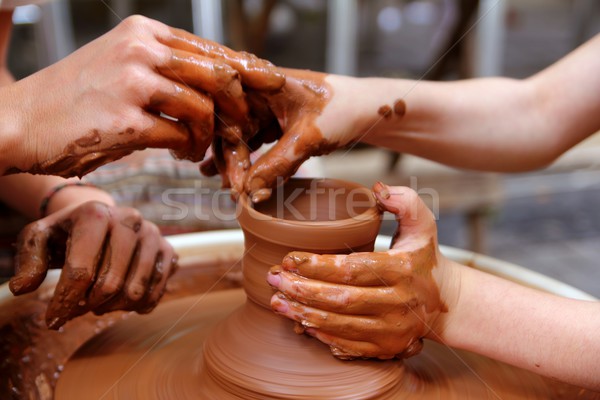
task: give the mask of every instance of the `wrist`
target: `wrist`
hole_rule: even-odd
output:
[[[0,87],[0,176],[12,172],[19,172],[13,170],[23,170],[23,165],[19,156],[23,154],[23,125],[21,110],[26,109],[23,104],[20,104],[18,94],[13,85]]]
[[[397,79],[375,78],[357,78],[335,75],[329,75],[326,80],[333,87],[333,98],[327,108],[338,110],[336,115],[332,116],[330,130],[339,130],[351,141],[355,142],[376,143],[380,142],[379,136],[401,131],[405,124],[406,104],[405,98],[409,91],[408,81]],[[340,127],[341,122],[344,126]]]
[[[431,330],[427,333],[426,338],[442,343],[446,343],[448,338],[447,333],[450,327],[456,323],[457,310],[459,303],[463,277],[462,274],[463,266],[440,255],[440,260],[437,267],[432,272],[440,293],[440,299],[443,305],[443,311],[436,315],[429,323]]]
[[[114,200],[110,194],[95,186],[78,181],[70,181],[52,188],[43,200],[39,210],[42,218],[55,212],[67,207],[74,207],[90,201],[98,201],[114,207],[115,203]]]

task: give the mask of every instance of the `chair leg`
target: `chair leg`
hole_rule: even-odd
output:
[[[467,220],[469,235],[469,245],[471,250],[477,253],[485,254],[486,248],[486,231],[487,225],[486,220],[487,214],[486,210],[480,209],[476,209],[467,213]]]

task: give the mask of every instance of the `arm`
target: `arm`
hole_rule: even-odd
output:
[[[383,208],[396,214],[399,226],[390,250],[382,253],[356,253],[345,256],[292,253],[270,272],[268,280],[279,292],[272,299],[271,304],[275,311],[308,327],[305,332],[330,345],[334,355],[345,358],[368,357],[386,358],[411,356],[419,353],[423,337],[488,356],[531,371],[570,383],[596,389],[600,388],[597,371],[600,342],[597,332],[600,327],[600,303],[567,299],[530,289],[445,259],[438,251],[435,222],[431,213],[413,190],[400,187],[390,188],[377,184],[373,190]]]
[[[580,386],[599,390],[600,386],[597,370],[600,360],[600,342],[597,333],[600,329],[600,303],[568,299],[539,291],[448,261],[448,266],[460,280],[460,295],[456,304],[443,318],[438,334],[432,331],[427,337],[451,346],[475,352],[550,377]]]
[[[241,84],[267,91],[282,86],[284,78],[271,64],[244,53],[237,53],[225,47],[144,17],[136,16],[126,19],[114,29],[55,64],[13,84],[0,88],[0,174],[24,172],[65,176],[81,176],[101,165],[147,147],[170,148],[180,157],[200,161],[212,140],[215,129],[224,135],[247,119],[247,106]],[[214,111],[219,113],[219,121],[215,127]]]
[[[128,310],[143,313],[151,311],[156,305],[164,292],[168,278],[176,271],[177,257],[169,243],[162,237],[156,225],[144,219],[137,210],[127,207],[117,207],[109,194],[97,188],[85,186],[65,186],[50,196],[46,215],[26,226],[19,235],[15,263],[15,276],[11,278],[9,285],[12,292],[17,295],[33,291],[41,284],[50,268],[62,268],[61,274],[46,313],[46,324],[53,329],[57,329],[69,320],[89,311],[100,314],[116,310]],[[10,183],[3,185],[3,197],[31,216],[36,218],[40,203],[49,185],[75,181],[54,177],[21,174],[0,178]],[[10,197],[7,193],[17,194]]]
[[[277,143],[252,166],[246,179],[246,190],[251,193],[274,187],[277,176],[289,177],[308,157],[325,154],[356,141],[360,141],[423,157],[453,166],[473,169],[512,172],[529,170],[546,166],[567,150],[600,129],[600,34],[541,73],[524,80],[497,78],[475,79],[451,82],[435,82],[372,78],[354,78],[296,70],[286,70],[286,84],[280,91],[261,95],[272,114],[261,112],[268,119],[271,114],[271,124],[263,122],[264,130],[257,137],[263,135],[266,141],[277,139]],[[257,196],[257,201],[266,196]]]
[[[45,196],[54,188],[68,182],[76,182],[80,180],[75,178],[69,179],[64,179],[59,177],[53,176],[22,174],[11,175],[0,177],[0,200],[12,208],[31,219],[35,219],[40,218],[40,206]],[[98,188],[82,186],[69,186],[61,190],[51,197],[47,210],[47,215],[64,208],[68,206],[73,206],[82,204],[88,201],[99,201],[111,206],[115,205],[114,201],[109,194]]]
[[[501,78],[476,79],[453,82],[418,82],[401,80],[375,79],[358,80],[354,88],[356,93],[342,96],[346,98],[366,98],[357,111],[362,114],[358,117],[358,138],[369,143],[420,156],[454,166],[473,169],[512,172],[544,167],[570,148],[600,129],[600,56],[600,35],[597,36],[555,64],[528,79],[516,80]],[[398,98],[406,102],[406,114],[402,117],[382,118],[375,113],[378,107],[385,104],[392,105]],[[330,76],[333,86],[342,88],[344,78]],[[333,130],[333,126],[326,126],[323,131]],[[324,124],[327,117],[324,112],[322,119]]]

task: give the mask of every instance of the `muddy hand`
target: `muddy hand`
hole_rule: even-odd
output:
[[[281,266],[273,267],[268,276],[269,283],[279,291],[271,298],[271,306],[278,313],[296,321],[298,332],[305,332],[329,345],[334,356],[344,359],[365,358],[378,358],[382,359],[410,357],[420,352],[423,344],[422,340],[430,330],[437,315],[445,311],[445,306],[441,300],[434,273],[439,268],[435,221],[430,211],[412,190],[404,187],[388,187],[378,183],[373,189],[383,209],[396,215],[399,226],[391,248],[388,252],[356,253],[345,255],[319,255],[294,251],[285,257]]]
[[[88,202],[76,207],[66,208],[33,223],[24,228],[19,237],[15,266],[17,274],[10,280],[9,287],[16,296],[33,291],[42,283],[49,268],[63,268],[46,314],[46,324],[53,329],[57,329],[70,319],[90,311],[99,314],[115,310],[130,310],[147,313],[156,305],[164,291],[167,280],[176,270],[177,258],[172,248],[161,235],[155,225],[143,219],[136,209],[121,207],[112,207],[100,202]]]
[[[285,77],[271,64],[248,54],[235,52],[222,46],[141,16],[135,16],[127,19],[114,29],[57,63],[6,88],[5,98],[12,98],[26,114],[15,113],[8,122],[15,132],[12,146],[14,158],[2,160],[0,174],[22,171],[66,176],[83,175],[106,163],[137,150],[151,147],[172,149],[177,156],[197,161],[202,159],[213,138],[215,127],[215,114],[232,124],[241,124],[248,119],[248,108],[241,84],[264,91],[277,89],[284,83]]]
[[[277,177],[289,178],[307,158],[313,155],[325,154],[338,146],[329,143],[323,138],[315,121],[331,98],[331,90],[324,80],[327,74],[308,71],[280,69],[285,76],[285,84],[281,89],[273,91],[257,90],[248,89],[247,94],[250,110],[252,128],[254,132],[246,141],[248,151],[252,152],[263,144],[277,141],[273,148],[257,160],[250,170],[240,174],[238,168],[228,168],[230,175],[244,176],[244,182],[236,184],[252,195],[255,201],[260,201],[270,197],[270,189],[277,183]]]

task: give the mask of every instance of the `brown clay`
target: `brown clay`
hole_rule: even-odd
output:
[[[276,186],[278,176],[286,178],[293,175],[303,161],[312,156],[328,154],[346,143],[329,142],[324,138],[322,133],[316,124],[316,120],[333,96],[333,90],[330,85],[325,82],[326,74],[305,70],[290,70],[282,69],[286,74],[286,83],[281,89],[273,93],[261,94],[270,112],[265,115],[281,122],[278,133],[281,137],[271,150],[257,161],[250,169],[245,185],[246,191],[253,194],[261,189],[260,195],[256,196],[256,201],[261,201],[269,197],[269,193],[261,190]],[[268,121],[262,121],[262,125],[268,125]],[[261,118],[266,118],[264,113]]]
[[[406,104],[404,100],[400,99],[399,99],[394,102],[394,111],[396,115],[400,116],[404,116],[406,113]]]
[[[252,371],[247,364],[244,370],[252,374],[245,379],[258,376],[266,378],[264,388],[255,383],[251,389],[259,389],[258,393],[246,392],[238,397],[220,392],[213,382],[203,381],[198,374],[203,364],[202,347],[209,333],[231,312],[235,313],[231,318],[245,320],[236,322],[253,325],[238,332],[226,331],[227,325],[221,327],[218,334],[225,334],[227,340],[234,336],[244,336],[248,329],[262,329],[254,319],[254,310],[240,311],[239,306],[253,307],[241,290],[230,290],[197,295],[163,303],[149,316],[130,315],[126,320],[120,321],[87,343],[69,360],[57,384],[55,395],[56,400],[81,398],[83,392],[87,398],[109,400],[114,399],[177,400],[200,399],[265,399],[259,392],[267,389],[274,390],[286,384],[290,393],[277,397],[281,399],[366,399],[370,398],[463,400],[468,399],[557,399],[598,399],[600,394],[545,379],[539,376],[472,353],[451,349],[437,343],[427,342],[421,355],[404,361],[384,362],[399,369],[392,369],[377,382],[369,382],[370,376],[361,375],[368,364],[383,364],[378,361],[339,361],[330,356],[326,348],[319,349],[328,357],[316,361],[308,371],[299,372],[289,380],[284,380],[276,370]],[[274,344],[259,356],[266,363],[285,355],[292,346],[313,346],[316,340],[293,334],[293,342],[278,343],[279,337],[269,338]],[[321,369],[320,362],[327,359],[335,363],[338,373],[343,366],[345,372],[333,376],[318,376]],[[395,393],[387,397],[374,395],[371,387],[386,382],[394,386]],[[338,391],[327,397],[313,389],[319,385],[328,386]],[[293,371],[297,360],[290,359],[283,367]],[[246,348],[258,344],[252,340],[247,342]],[[206,394],[206,390],[218,390],[211,394]],[[273,384],[272,379],[282,379]]]
[[[319,255],[301,252],[293,252],[287,255],[281,264],[271,268],[268,280],[280,292],[270,301],[274,310],[296,321],[298,333],[306,333],[328,344],[333,355],[341,359],[372,358],[386,359],[411,357],[421,352],[423,339],[431,328],[427,322],[440,313],[447,313],[447,306],[441,301],[438,287],[432,275],[432,269],[437,266],[436,245],[433,240],[411,251],[391,250],[387,252],[360,252],[347,255]]]
[[[392,108],[388,105],[382,105],[378,110],[378,114],[387,119],[391,118],[392,114]]]
[[[254,206],[245,195],[241,198],[240,222],[245,231],[244,284],[249,300],[238,290],[190,297],[161,305],[152,315],[145,317],[133,315],[97,336],[80,349],[67,365],[57,385],[56,400],[78,398],[83,392],[88,398],[201,399],[283,399],[316,398],[347,399],[432,399],[497,398],[508,399],[593,398],[594,394],[564,385],[548,384],[542,377],[466,352],[454,350],[429,342],[421,355],[405,361],[340,361],[331,356],[323,344],[306,336],[293,333],[291,322],[275,315],[268,309],[268,301],[273,292],[265,282],[266,271],[292,249],[324,253],[370,251],[379,223],[377,210],[367,205],[357,208],[360,218],[348,222],[346,208],[336,207],[330,215],[331,204],[340,205],[340,199],[321,207],[311,207],[307,195],[294,198],[294,188],[307,184],[292,181],[283,191],[288,207],[278,208],[277,193],[267,202]],[[297,221],[312,213],[312,222]],[[327,221],[331,217],[338,221]]]

